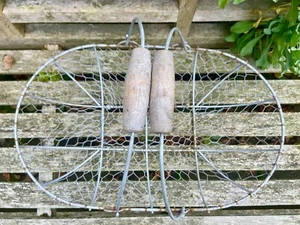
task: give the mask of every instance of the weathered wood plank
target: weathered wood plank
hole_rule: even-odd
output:
[[[0,42],[0,49],[16,50],[21,49],[43,49],[45,44],[55,44],[59,45],[64,49],[86,44],[96,43],[107,44],[118,44],[119,42],[124,40],[129,28],[129,24],[27,24],[24,39],[6,39]],[[225,23],[218,24],[214,23],[201,23],[192,25],[189,37],[185,39],[191,46],[195,46],[211,48],[227,48],[231,46],[231,44],[225,42],[224,37],[229,34],[229,24]],[[146,40],[146,44],[164,45],[168,34],[172,26],[169,24],[145,24],[144,27]],[[130,38],[133,40],[139,42],[136,33]],[[174,38],[172,43],[181,43],[178,38]]]
[[[2,58],[6,55],[11,55],[15,59],[15,63],[11,69],[9,70],[9,74],[32,74],[36,72],[40,67],[54,56],[62,52],[60,51],[50,51],[28,50],[17,50],[13,51],[5,50],[0,50],[0,58]],[[99,51],[99,53],[103,59],[105,71],[108,71],[118,73],[123,73],[125,72],[120,70],[125,66],[117,67],[115,62],[125,64],[126,62],[125,58],[129,58],[130,52],[124,51],[107,51],[104,53]],[[98,69],[96,65],[91,65],[87,68],[82,62],[79,65],[78,59],[87,57],[85,60],[95,61],[95,57],[91,53],[83,52],[74,53],[67,55],[69,63],[72,63],[72,69],[80,72],[91,71],[97,71]],[[192,66],[189,65],[193,63],[194,54],[187,54],[183,51],[173,51],[175,55],[176,71],[178,73],[192,72]],[[212,61],[211,57],[214,55],[203,54],[201,57],[202,61],[206,61],[205,66],[198,68],[202,73],[213,72],[213,71],[221,73],[229,70],[224,70],[224,63],[219,59],[219,55],[215,54],[216,60],[214,60],[214,64],[210,63]],[[275,68],[271,67],[265,70],[258,70],[262,73],[280,73],[280,68]],[[0,75],[7,75],[8,71],[4,69],[4,65],[0,67]],[[249,73],[254,72],[248,68],[242,70]],[[250,59],[249,63],[254,66],[254,64]],[[232,69],[237,65],[234,63]],[[230,52],[226,50],[226,52]],[[228,66],[226,63],[226,67]]]
[[[6,1],[7,0],[0,0],[0,12],[3,13],[3,9],[5,5]]]
[[[13,225],[17,224],[28,225],[38,225],[42,224],[47,225],[67,225],[71,224],[75,225],[79,225],[83,224],[88,225],[100,224],[104,225],[117,224],[129,224],[127,225],[143,224],[147,225],[148,224],[158,225],[162,224],[167,225],[172,225],[175,223],[169,217],[165,216],[158,216],[156,215],[148,217],[142,216],[144,217],[122,217],[122,212],[120,218],[109,217],[99,218],[90,218],[90,216],[87,212],[86,218],[73,218],[73,216],[69,216],[69,218],[57,218],[45,219],[29,218],[19,219],[17,216],[13,219],[0,219],[0,223],[6,225]],[[187,216],[178,222],[176,223],[183,225],[196,225],[200,224],[205,225],[218,225],[222,224],[239,225],[241,224],[246,225],[254,225],[252,224],[261,225],[269,224],[284,225],[296,225],[300,223],[300,215],[281,215],[280,210],[278,210],[278,215],[265,215],[262,210],[261,215],[253,216],[245,215],[247,216],[209,216]]]
[[[26,91],[27,96],[23,100],[22,104],[42,104],[43,102],[31,96],[36,96],[40,98],[65,102],[70,104],[95,105],[95,104],[73,81],[60,81],[56,82],[35,82],[31,83],[30,88]],[[263,82],[250,81],[246,83],[243,81],[237,81],[235,82],[229,81],[220,86],[218,90],[213,92],[204,102],[206,104],[220,104],[249,103],[272,99],[271,93],[265,86]],[[0,87],[2,91],[0,94],[0,98],[4,100],[0,104],[1,105],[15,105],[19,98],[21,90],[25,87],[25,82],[21,81],[22,82],[0,82]],[[104,100],[106,105],[118,105],[122,104],[123,96],[123,82],[111,81],[104,81]],[[192,82],[187,82],[177,81],[175,95],[177,105],[185,105],[187,106],[192,104]],[[198,103],[205,94],[209,92],[218,82],[200,81],[196,83],[196,95],[195,102]],[[292,99],[298,100],[294,98],[289,99],[290,93],[285,92],[286,88],[290,88],[294,85],[298,85],[298,82],[270,82],[275,84],[276,89],[278,85],[279,96],[282,94],[283,98],[282,103],[286,103],[285,99],[290,102]],[[97,99],[100,94],[100,82],[94,81],[80,84]],[[288,83],[292,83],[288,87],[286,86]],[[260,91],[256,91],[259,86]],[[46,99],[42,101],[46,103]],[[245,88],[248,91],[245,93]]]
[[[213,113],[207,113],[203,114],[199,113],[196,117],[195,124],[196,133],[199,135],[210,136],[281,136],[281,122],[278,113],[257,113],[247,113],[233,114],[229,113],[221,114],[214,115]],[[297,119],[296,120],[297,115],[286,113],[285,115],[287,130],[287,134],[290,135],[290,128],[295,126]]]
[[[10,50],[5,51],[1,50],[3,51],[0,51],[0,58],[2,59],[5,55],[9,55],[13,56],[15,60],[15,64],[9,72],[9,74],[32,74],[47,61],[52,57],[60,52],[56,51],[33,51],[29,50],[21,51],[17,50],[15,51],[8,51]],[[0,67],[0,74],[8,74],[8,71],[4,69],[4,66],[2,60],[0,63],[2,64]]]
[[[42,191],[38,190],[38,187],[33,183],[0,183],[0,204],[5,208],[38,208],[42,207],[61,208],[71,207],[52,199]],[[249,199],[240,203],[239,206],[265,206],[296,205],[300,204],[300,199],[295,197],[300,195],[300,189],[298,188],[300,184],[300,180],[271,180],[260,192],[260,193]],[[197,202],[194,200],[199,197],[199,192],[197,182],[189,182],[190,194],[182,196],[183,192],[179,195],[174,195],[174,193],[178,193],[178,189],[183,188],[176,182],[171,182],[167,184],[170,195],[169,198],[171,204],[175,206],[182,206],[178,200],[184,198],[184,200],[188,206],[197,206]],[[235,195],[231,185],[227,182],[215,181],[211,181],[209,185],[210,189],[205,193],[209,200],[210,195],[213,199],[224,198],[225,202],[231,196],[236,200],[237,195]],[[138,193],[131,184],[125,187],[129,195],[133,191],[135,191],[135,198],[128,198],[125,196],[127,206],[135,206],[144,207],[149,205],[146,193]],[[54,192],[59,191],[60,196],[70,193],[76,193],[78,189],[78,186],[70,183],[58,183],[52,191]],[[163,200],[161,194],[160,181],[154,181],[151,187],[156,196],[155,201],[155,206],[164,206]],[[105,197],[112,200],[110,207],[114,206],[115,202],[113,201],[118,193],[109,191]],[[256,181],[246,181],[241,184],[253,186],[258,185],[262,182]],[[77,183],[83,188],[88,184],[84,182],[85,183]],[[113,186],[118,185],[118,182],[114,182]],[[143,184],[146,188],[146,183]],[[99,205],[103,207],[105,205]]]
[[[88,0],[72,3],[56,0],[50,3],[41,1],[43,0],[33,1],[34,0],[23,2],[21,1],[7,0],[4,12],[13,23],[129,23],[133,19],[133,15],[139,15],[144,23],[162,23],[160,22],[174,23],[177,21],[178,7],[177,1],[167,0],[151,2],[140,0],[136,1],[132,0],[124,2],[120,0],[109,2],[104,0],[95,2],[92,5]],[[257,19],[257,15],[250,14],[255,9],[265,10],[277,5],[270,1],[252,0],[236,6],[230,5],[224,10],[219,8],[216,1],[205,0],[201,0],[198,5],[196,13],[193,20],[195,22],[236,21],[245,20],[253,20]],[[267,12],[266,17],[276,14],[273,12]]]
[[[24,36],[24,25],[14,25],[10,23],[10,22],[3,13],[2,14],[0,9],[0,38],[2,43],[4,42],[3,39],[7,39],[14,40],[18,39],[21,40]]]
[[[188,36],[193,19],[197,6],[198,0],[179,0],[179,9],[176,26],[181,30],[182,34],[186,37]]]
[[[245,207],[241,209],[234,207],[228,209],[218,210],[207,212],[189,212],[181,222],[187,221],[191,218],[195,217],[200,219],[202,216],[203,218],[210,217],[220,218],[232,217],[247,216],[256,217],[283,216],[287,216],[298,215],[300,210],[296,208],[297,209],[292,209],[283,206],[279,209],[272,209],[272,207],[265,207],[267,208],[260,207],[253,209]],[[94,211],[70,209],[66,210],[62,209],[57,209],[55,215],[52,216],[51,220],[56,220],[68,218],[77,219],[103,219],[107,218],[115,219],[115,215],[109,212],[99,211]],[[5,212],[0,212],[0,219],[1,221],[5,219],[9,220],[18,219],[26,219],[34,221],[36,219],[43,219],[41,218],[36,218],[36,212],[32,211],[25,211],[19,210],[14,212],[10,211],[9,213]],[[124,212],[120,212],[120,217],[117,219],[122,220],[137,218],[159,218],[164,219],[169,218],[166,212],[159,212],[159,214],[149,214],[149,212],[133,212],[128,211]],[[53,211],[56,210],[52,208]]]
[[[73,91],[78,89],[75,83],[60,81],[58,82],[33,82],[30,86],[31,92],[42,97],[47,97],[51,99],[56,99],[65,102],[81,104],[83,103],[92,104],[92,100],[87,97],[82,91]],[[257,94],[261,93],[261,89],[258,93],[257,90],[256,85],[251,86],[251,81],[244,85],[242,80],[235,82],[227,82],[227,83],[222,92],[224,95],[220,95],[213,99],[213,96],[222,93],[216,92],[211,95],[212,97],[205,101],[207,103],[216,103],[217,101],[231,104],[237,101],[246,103],[247,102],[258,102],[262,96],[258,97]],[[269,80],[270,85],[271,85],[279,98],[281,104],[299,104],[300,100],[298,97],[300,93],[299,87],[300,83],[300,80]],[[15,105],[19,99],[22,89],[26,86],[26,81],[12,81],[6,82],[1,81],[0,84],[0,105]],[[192,100],[192,84],[190,83],[177,81],[176,84],[176,90],[175,92],[176,102],[183,104],[191,104]],[[123,82],[106,81],[107,89],[112,91],[115,96],[115,104],[121,104],[123,97]],[[205,89],[209,90],[213,87],[208,85],[210,81],[203,81],[199,86],[199,90],[206,94]],[[26,98],[23,104],[27,103],[34,104],[41,104],[40,100]],[[200,101],[202,95],[198,94],[196,99]],[[96,83],[93,89],[93,93],[96,93]],[[244,88],[236,89],[234,85],[240,86]],[[106,104],[112,104],[112,100],[111,102],[106,102]],[[245,86],[248,90],[245,92]]]
[[[13,25],[11,22],[2,11],[5,4],[5,0],[0,0],[0,39],[9,38],[9,39],[22,38],[24,35],[24,25],[19,24],[17,25]]]
[[[95,137],[99,136],[99,127],[101,127],[100,117],[100,113],[83,113],[79,114],[72,113],[70,114],[66,113],[51,115],[37,113],[33,114],[29,113],[19,115],[18,128],[18,134],[20,138],[31,138],[38,137],[42,138],[77,137]],[[215,137],[222,136],[276,136],[281,135],[281,125],[278,113],[229,113],[215,114],[210,113],[202,115],[200,113],[196,118],[196,132],[198,136],[211,136]],[[192,115],[188,113],[174,113],[173,130],[169,135],[182,136],[189,136],[193,135],[192,119]],[[122,113],[105,113],[105,125],[104,127],[106,136],[125,136],[129,134],[124,132],[122,126]],[[0,136],[3,138],[13,138],[14,114],[1,114],[1,119]],[[285,113],[286,136],[299,136],[300,132],[298,128],[298,120],[300,113]]]
[[[19,115],[18,127],[21,129],[18,132],[19,137],[25,138],[33,138],[38,137],[42,138],[69,137],[71,136],[76,137],[86,137],[90,136],[96,137],[100,135],[100,130],[101,124],[100,119],[100,113],[94,113],[70,114],[66,113],[60,114],[43,114],[37,113],[33,114],[29,113]],[[112,136],[125,136],[129,134],[123,130],[122,121],[122,113],[105,113],[105,135]],[[1,121],[0,136],[3,138],[12,138],[13,134],[14,114],[1,114]],[[192,122],[188,121],[181,121],[180,115],[176,115],[174,121],[174,128],[173,133],[175,134],[185,130],[186,126]]]
[[[32,173],[67,171],[74,167],[74,162],[82,162],[88,157],[85,151],[72,150],[34,149],[27,149],[20,147],[24,158]],[[212,153],[204,153],[219,169],[226,170],[270,170],[272,167],[278,152],[266,152],[240,153],[236,152]],[[185,150],[183,146],[179,147],[175,146],[168,151],[165,151],[164,157],[166,162],[165,170],[196,170],[195,157],[192,149],[187,146]],[[103,158],[103,171],[115,171],[124,169],[127,152],[126,146],[120,147],[118,151],[114,151],[112,147],[110,151],[104,151]],[[300,161],[299,146],[287,145],[284,149],[278,165],[277,170],[283,171],[288,170],[300,170]],[[0,148],[1,155],[7,159],[0,164],[0,173],[24,173],[25,171],[22,167],[15,148]],[[141,170],[146,169],[145,152],[135,152],[133,159],[136,163],[131,164],[130,170]],[[149,160],[149,169],[154,171],[159,170],[158,160],[158,146],[150,148],[154,151],[148,154]],[[262,146],[224,146],[214,147],[218,150],[225,149],[235,150],[264,149],[277,148],[274,146]],[[94,161],[79,169],[80,171],[87,170],[96,170],[95,163],[99,158],[95,157]],[[207,163],[201,163],[201,170],[211,170],[212,168]],[[209,149],[209,146],[203,146],[202,149]]]

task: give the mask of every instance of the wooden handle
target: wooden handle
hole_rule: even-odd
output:
[[[155,52],[152,70],[151,96],[150,99],[150,128],[151,132],[158,133],[168,133],[172,132],[172,127],[174,110],[175,98],[175,75],[174,66],[173,55],[171,51],[164,50],[160,50]]]
[[[123,112],[123,129],[128,132],[140,132],[144,130],[146,118],[149,102],[151,79],[151,55],[149,50],[142,48],[135,48],[132,52],[129,67],[126,76],[124,87]]]

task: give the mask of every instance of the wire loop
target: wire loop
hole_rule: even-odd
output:
[[[139,17],[135,17],[132,21],[128,32],[126,35],[126,46],[128,46],[130,41],[130,37],[132,34],[135,22],[137,22],[139,27],[140,36],[141,42],[141,47],[144,48],[145,48],[145,37],[143,25],[141,19]]]
[[[183,45],[184,50],[187,51],[191,49],[190,47],[185,40],[182,33],[181,32],[179,28],[175,27],[173,28],[172,28],[168,35],[165,46],[165,50],[168,50],[170,46],[170,43],[174,33],[176,32],[178,33],[180,38]]]

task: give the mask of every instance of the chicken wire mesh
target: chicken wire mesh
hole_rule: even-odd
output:
[[[124,82],[132,50],[131,46],[115,45],[85,45],[65,51],[51,59],[40,68],[27,83],[18,101],[15,119],[16,149],[23,166],[29,175],[39,188],[55,199],[73,206],[115,212],[131,210],[136,211],[160,211],[169,206],[176,211],[185,206],[184,212],[195,210],[213,210],[233,206],[259,191],[268,181],[276,168],[284,143],[284,125],[282,109],[273,89],[260,73],[244,61],[227,53],[205,49],[191,49],[187,51],[177,48],[172,49],[174,57],[176,87],[173,126],[173,131],[163,136],[150,132],[148,119],[143,132],[135,135],[133,142],[133,150],[124,193],[120,194],[131,134],[122,130],[122,119]],[[38,173],[48,173],[52,176],[45,180],[37,178]],[[160,47],[147,45],[153,55]],[[121,208],[116,210],[117,201],[121,200]],[[165,189],[167,196],[167,206],[163,194]]]

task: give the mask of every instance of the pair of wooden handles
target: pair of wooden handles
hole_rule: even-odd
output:
[[[123,129],[128,132],[142,132],[144,129],[149,103],[150,100],[150,132],[157,133],[169,133],[172,131],[175,97],[175,76],[173,57],[172,52],[167,50],[159,50],[155,52],[153,63],[151,67],[151,55],[149,50],[144,48],[135,48],[132,53],[128,70],[126,76],[124,91],[123,108]]]

